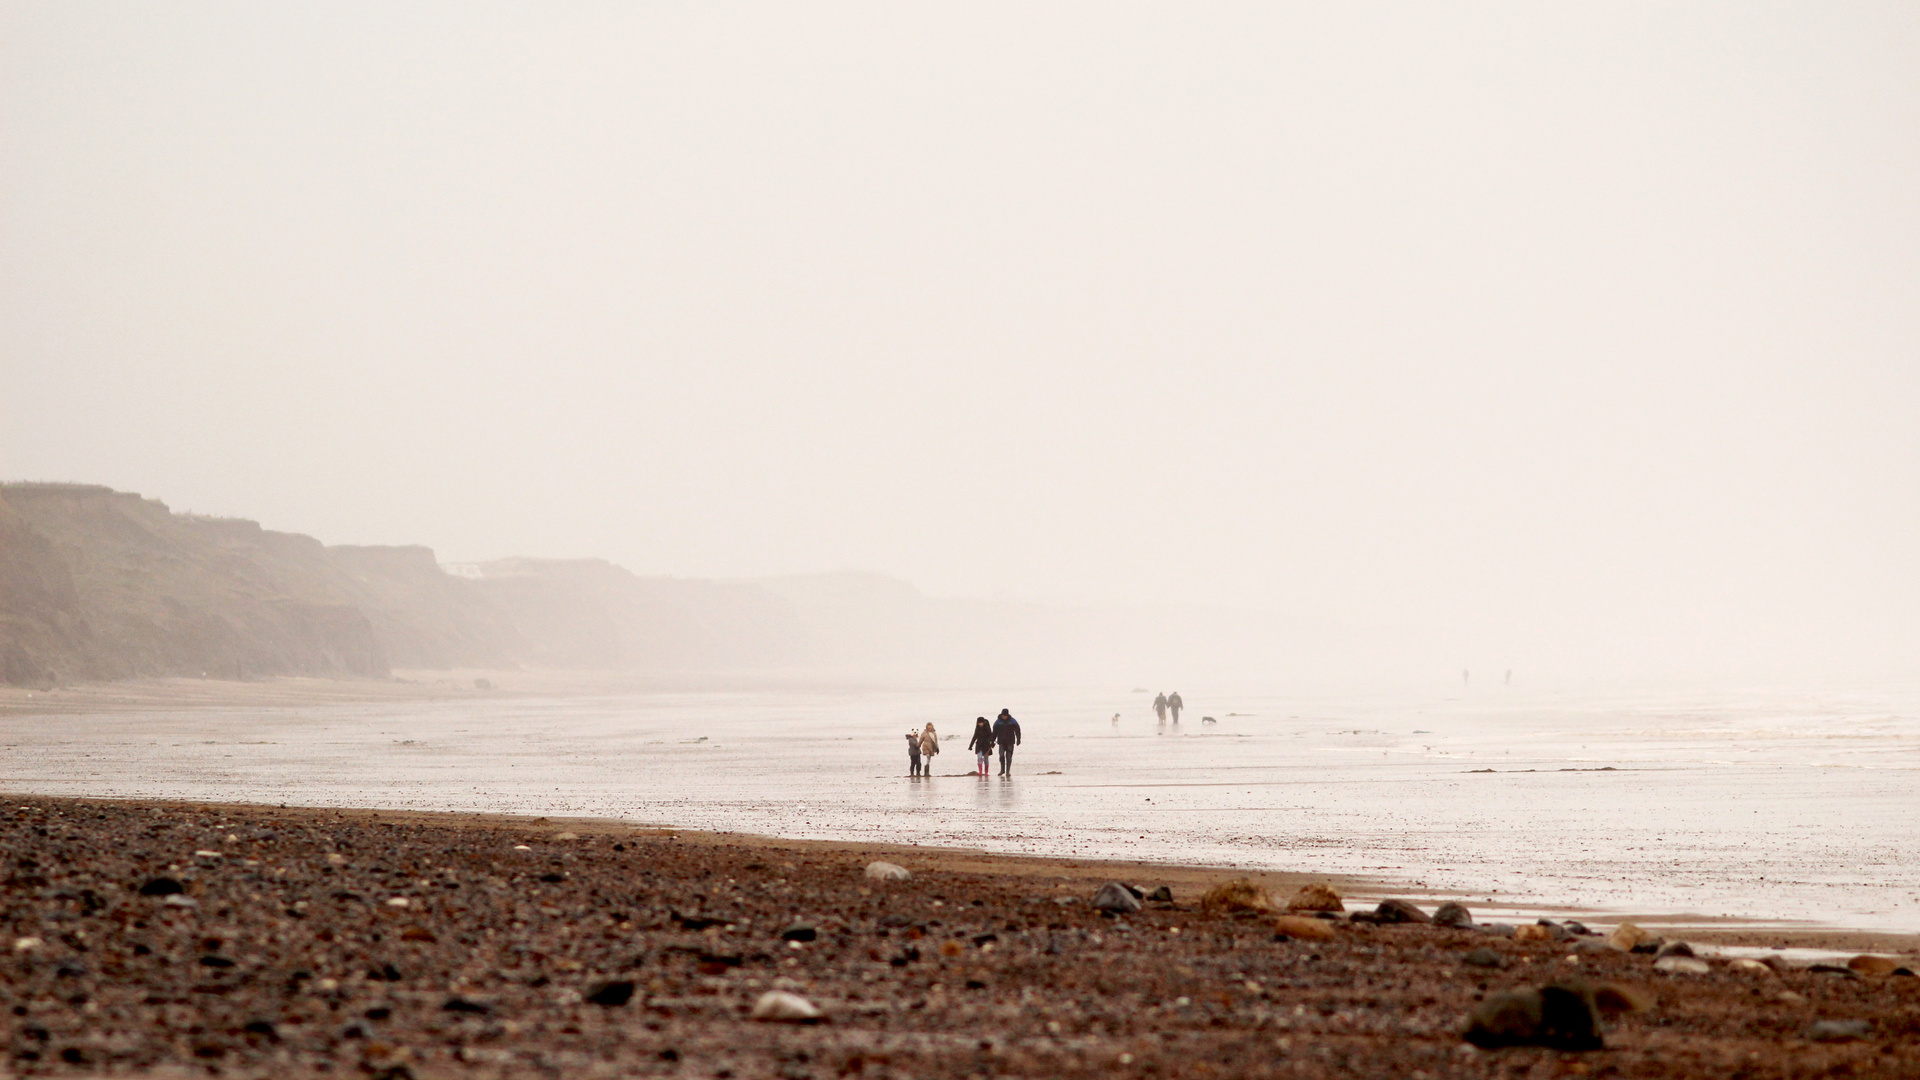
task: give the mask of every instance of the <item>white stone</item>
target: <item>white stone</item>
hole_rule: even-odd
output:
[[[167,896],[162,903],[166,906],[184,908],[195,908],[199,906],[197,900],[187,896],[175,894]]]
[[[1711,969],[1707,962],[1695,957],[1669,956],[1658,959],[1654,965],[1655,970],[1670,974],[1707,974]]]
[[[771,990],[762,994],[755,1003],[751,1012],[752,1020],[778,1022],[805,1022],[821,1019],[824,1014],[808,999],[797,994],[778,990]]]
[[[398,896],[390,898],[386,902],[386,906],[397,908],[405,908],[410,906],[410,901],[407,897]]]
[[[579,839],[578,835],[572,832],[564,831],[555,834],[550,838],[554,841],[570,841]]]
[[[906,880],[911,877],[910,872],[898,865],[882,861],[876,861],[866,865],[865,874],[866,879],[885,881]]]
[[[29,936],[15,939],[13,949],[17,952],[24,952],[42,947],[44,943],[41,938]]]
[[[1748,958],[1737,958],[1727,962],[1729,970],[1765,975],[1773,973],[1773,969],[1768,965],[1760,961]]]

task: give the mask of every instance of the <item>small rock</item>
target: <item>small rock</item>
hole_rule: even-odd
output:
[[[1474,1009],[1465,1037],[1468,1042],[1483,1048],[1525,1045],[1536,1045],[1571,1051],[1598,1050],[1603,1044],[1592,994],[1578,983],[1492,993]]]
[[[1572,940],[1575,936],[1572,931],[1563,925],[1555,921],[1543,918],[1538,920],[1536,924],[1546,929],[1552,941],[1561,942]]]
[[[1569,920],[1564,925],[1569,931],[1577,936],[1597,936],[1594,931],[1589,928],[1579,921]]]
[[[1894,959],[1868,954],[1863,954],[1851,958],[1846,965],[1851,969],[1865,976],[1889,976],[1901,967]]]
[[[1162,885],[1146,896],[1146,900],[1163,903],[1174,903],[1174,898],[1170,887]]]
[[[1805,1004],[1808,999],[1803,995],[1791,990],[1783,990],[1775,995],[1775,1000],[1783,1004],[1792,1005]]]
[[[1777,954],[1770,954],[1763,957],[1761,961],[1777,974],[1783,974],[1792,970],[1792,966],[1784,957]]]
[[[628,980],[616,980],[602,983],[585,998],[586,1002],[607,1007],[617,1007],[627,1004],[632,998],[636,988],[635,983]]]
[[[34,936],[24,936],[15,939],[13,943],[13,951],[18,952],[25,952],[41,948],[45,944],[41,938]]]
[[[1637,943],[1631,950],[1632,954],[1643,955],[1657,955],[1658,951],[1665,943],[1665,939],[1661,937],[1653,937]]]
[[[1323,883],[1310,883],[1301,887],[1287,904],[1288,911],[1318,911],[1341,912],[1345,910],[1342,898],[1330,885]]]
[[[1510,939],[1515,937],[1517,930],[1515,926],[1503,923],[1495,923],[1493,924],[1483,924],[1478,927],[1484,934]]]
[[[1869,1021],[1861,1019],[1851,1020],[1828,1020],[1818,1021],[1810,1025],[1805,1033],[1809,1040],[1824,1042],[1842,1042],[1863,1039],[1870,1035],[1872,1027]]]
[[[1657,958],[1673,956],[1691,957],[1697,955],[1690,945],[1683,941],[1673,941],[1662,944],[1655,954]]]
[[[1109,882],[1098,888],[1091,901],[1091,906],[1097,910],[1113,914],[1125,914],[1140,911],[1142,906],[1140,900],[1125,886],[1116,882]]]
[[[1435,925],[1449,928],[1468,929],[1473,928],[1475,924],[1470,912],[1465,906],[1455,902],[1448,902],[1441,905],[1432,916],[1432,921]]]
[[[487,1014],[492,1012],[491,1005],[456,996],[448,999],[442,1006],[443,1011],[472,1014]]]
[[[912,925],[912,920],[906,916],[895,913],[884,916],[878,920],[877,925],[881,927],[892,928],[904,928]]]
[[[1618,983],[1604,983],[1594,988],[1594,998],[1596,1006],[1603,1014],[1615,1014],[1647,1011],[1654,1006],[1655,1000],[1652,994],[1642,988]]]
[[[1331,940],[1336,934],[1330,922],[1318,918],[1289,915],[1282,915],[1273,920],[1276,934],[1289,938],[1303,940]]]
[[[1551,933],[1547,927],[1535,924],[1516,926],[1513,935],[1514,940],[1520,942],[1549,942],[1553,940]]]
[[[867,879],[879,881],[901,881],[908,880],[911,876],[910,872],[898,865],[882,861],[875,861],[866,866],[864,874]]]
[[[1241,879],[1218,884],[1208,889],[1201,899],[1201,910],[1216,913],[1232,913],[1244,911],[1265,912],[1276,911],[1277,907],[1267,890],[1252,881]]]
[[[578,835],[569,831],[562,831],[552,835],[550,839],[553,841],[571,841],[580,839]]]
[[[389,898],[386,902],[386,906],[397,908],[405,908],[410,906],[410,901],[407,897],[399,896]]]
[[[1131,894],[1135,899],[1144,900],[1146,895],[1141,889],[1129,883],[1121,882],[1119,884]]]
[[[162,901],[165,906],[181,908],[195,908],[199,906],[198,901],[193,898],[183,895],[169,895]]]
[[[1483,948],[1478,948],[1465,953],[1461,958],[1462,963],[1469,966],[1493,969],[1500,969],[1505,967],[1506,963],[1502,955],[1494,950]]]
[[[1638,945],[1648,938],[1647,932],[1633,923],[1620,923],[1607,938],[1608,943],[1613,947],[1623,952],[1630,952]]]
[[[425,927],[413,926],[405,929],[401,935],[401,940],[426,943],[437,943],[437,936]]]
[[[817,929],[813,926],[801,923],[796,923],[781,931],[780,936],[782,940],[794,942],[808,942],[816,940],[818,936]]]
[[[138,890],[140,895],[149,897],[158,896],[177,895],[185,892],[183,884],[175,879],[164,877],[155,877],[145,882]]]
[[[1669,974],[1707,974],[1711,969],[1705,961],[1691,956],[1666,956],[1655,961],[1654,970]]]
[[[751,1011],[751,1018],[758,1021],[796,1023],[818,1022],[824,1018],[822,1011],[806,998],[786,991],[771,990],[764,993],[757,999]]]
[[[1381,901],[1374,913],[1375,921],[1382,924],[1397,923],[1426,924],[1434,920],[1417,906],[1408,901],[1397,899],[1389,899]]]
[[[1860,973],[1848,967],[1824,963],[1817,963],[1809,966],[1807,970],[1812,973],[1832,976],[1843,979],[1861,979]]]
[[[1895,967],[1891,974],[1894,977],[1920,977],[1920,973],[1916,973],[1915,969],[1905,966]]]
[[[1749,974],[1767,975],[1771,976],[1774,972],[1772,967],[1758,960],[1747,958],[1736,958],[1728,962],[1727,970]]]
[[[1596,938],[1582,938],[1574,942],[1572,949],[1574,953],[1587,955],[1610,954],[1617,951],[1604,941]]]

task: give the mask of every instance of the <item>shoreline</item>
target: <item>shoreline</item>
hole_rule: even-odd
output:
[[[1278,916],[1248,889],[1207,892],[1236,872],[686,832],[594,819],[25,797],[0,807],[0,848],[10,860],[0,925],[12,948],[0,950],[0,1069],[10,1075],[364,1077],[380,1080],[500,1080],[560,1076],[969,1080],[978,1076],[1328,1079],[1356,1075],[1503,1080],[1520,1075],[1775,1079],[1920,1073],[1920,980],[1893,970],[1904,958],[1830,968],[1632,954],[1588,938],[1428,924]],[[1508,1002],[1543,999],[1542,986],[1576,1002],[1580,1030],[1511,1018]],[[1097,911],[1094,883],[1111,874],[1172,895]],[[897,854],[905,877],[870,865],[881,853]]]
[[[1538,918],[1579,921],[1608,929],[1624,921],[1730,955],[1777,949],[1837,956],[1866,952],[1888,953],[1920,958],[1920,934],[1832,926],[1784,920],[1748,919],[1669,912],[1620,912],[1570,905],[1510,905],[1392,880],[1349,875],[1162,862],[1004,853],[979,849],[774,836],[762,834],[679,828],[665,823],[596,818],[482,812],[276,805],[259,803],[28,794],[0,790],[0,803],[47,801],[222,815],[244,820],[296,818],[309,824],[406,825],[456,829],[487,829],[539,837],[563,830],[582,836],[663,838],[691,848],[728,848],[914,862],[928,869],[1011,880],[1046,881],[1051,889],[1092,889],[1107,881],[1147,881],[1197,893],[1227,880],[1250,880],[1283,897],[1312,881],[1328,883],[1349,900],[1352,911],[1395,897],[1433,905],[1458,900],[1481,914],[1481,921],[1531,922]]]

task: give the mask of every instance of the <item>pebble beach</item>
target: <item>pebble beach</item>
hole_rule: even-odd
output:
[[[1370,883],[1347,878],[1054,859],[646,829],[619,822],[17,797],[0,814],[6,868],[1,995],[9,1019],[5,1066],[20,1075],[495,1077],[1397,1076],[1418,1078],[1519,1076],[1778,1077],[1920,1074],[1920,988],[1912,946],[1819,963],[1747,959],[1646,931],[1567,919],[1496,925],[1434,897],[1355,903]]]

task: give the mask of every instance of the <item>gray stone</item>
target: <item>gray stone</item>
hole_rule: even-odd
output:
[[[1432,916],[1432,920],[1435,925],[1451,928],[1468,929],[1474,927],[1475,923],[1468,908],[1456,902],[1448,902],[1441,905]]]
[[[1492,993],[1474,1009],[1464,1038],[1481,1048],[1535,1045],[1570,1051],[1596,1050],[1603,1047],[1599,1019],[1591,991],[1583,984],[1573,983]]]
[[[1399,923],[1425,924],[1433,921],[1431,917],[1411,902],[1398,899],[1388,899],[1381,902],[1373,913],[1375,922],[1384,924]]]
[[[1126,886],[1116,882],[1108,882],[1100,887],[1091,900],[1091,906],[1097,910],[1113,914],[1123,914],[1141,911],[1142,903]]]
[[[1483,948],[1478,948],[1465,953],[1461,958],[1461,962],[1465,965],[1484,968],[1496,969],[1505,968],[1505,961],[1501,954],[1494,950]]]
[[[1810,1040],[1824,1042],[1842,1042],[1863,1039],[1871,1035],[1872,1027],[1869,1021],[1858,1019],[1852,1020],[1828,1020],[1818,1021],[1809,1026],[1805,1035]]]
[[[1683,941],[1671,941],[1662,945],[1656,953],[1657,958],[1673,956],[1691,957],[1697,955],[1690,945]]]

